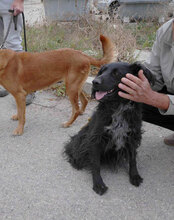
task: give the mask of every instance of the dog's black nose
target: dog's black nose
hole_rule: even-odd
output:
[[[101,78],[96,78],[92,81],[93,85],[97,85],[101,84]]]

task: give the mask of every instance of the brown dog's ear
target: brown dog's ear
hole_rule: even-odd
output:
[[[10,59],[14,56],[15,52],[11,50],[5,49],[1,49],[0,52],[0,71],[6,67]]]
[[[130,67],[131,73],[136,76],[138,76],[138,74],[139,70],[143,70],[143,73],[148,80],[151,85],[154,85],[155,81],[155,76],[151,73],[152,72],[148,69],[142,64],[138,62],[136,62],[130,65]]]

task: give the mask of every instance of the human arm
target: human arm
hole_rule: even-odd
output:
[[[164,111],[167,111],[169,107],[170,103],[170,99],[168,95],[159,93],[155,91],[153,91],[147,79],[144,75],[142,70],[140,70],[137,77],[131,74],[126,74],[126,77],[124,77],[121,79],[121,83],[118,85],[120,89],[128,93],[121,92],[120,90],[118,94],[122,97],[133,101],[138,102],[144,103],[155,107],[160,109]]]
[[[11,6],[11,9],[14,10],[14,16],[15,16],[24,11],[24,0],[14,0]]]
[[[144,103],[149,104],[155,107],[159,108],[159,110],[161,114],[170,115],[174,115],[174,95],[164,94],[159,93],[154,91],[159,91],[166,85],[170,85],[172,78],[170,74],[170,73],[174,73],[171,65],[173,65],[174,53],[174,23],[171,21],[169,21],[157,31],[156,38],[156,39],[152,48],[152,50],[149,63],[145,63],[146,68],[148,68],[152,73],[155,77],[155,84],[152,88],[150,93],[149,91],[146,87],[146,94],[150,97],[149,99],[144,101]],[[168,64],[169,70],[164,69],[166,64],[166,59],[168,60]],[[162,75],[161,67],[163,67],[163,71],[164,75]],[[171,46],[172,54],[170,51],[170,47],[168,46],[171,44]],[[166,53],[168,53],[167,55],[166,57]],[[172,93],[172,91],[168,90]],[[143,103],[143,100],[139,100],[142,101]],[[170,52],[170,56],[169,53]]]

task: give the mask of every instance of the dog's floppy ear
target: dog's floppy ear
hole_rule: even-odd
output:
[[[143,70],[143,73],[148,80],[151,85],[154,85],[155,81],[155,76],[151,73],[152,72],[148,69],[142,64],[138,62],[136,62],[130,65],[130,67],[131,73],[136,76],[138,76],[138,74],[139,70]]]

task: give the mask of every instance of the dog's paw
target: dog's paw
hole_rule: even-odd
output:
[[[131,177],[130,176],[130,181],[133,185],[138,187],[143,181],[143,178],[139,175],[135,175]]]
[[[17,119],[18,121],[18,116],[17,115],[13,115],[11,118],[11,119],[16,121]]]
[[[102,195],[107,191],[108,188],[104,183],[100,184],[102,183],[97,183],[93,185],[93,189],[97,194]]]
[[[64,128],[67,128],[71,125],[67,122],[66,122],[62,124],[63,129]]]
[[[84,110],[80,110],[79,113],[79,115],[83,115],[84,114]]]
[[[15,129],[13,133],[14,136],[18,136],[23,134],[23,128],[19,127],[20,128]]]

